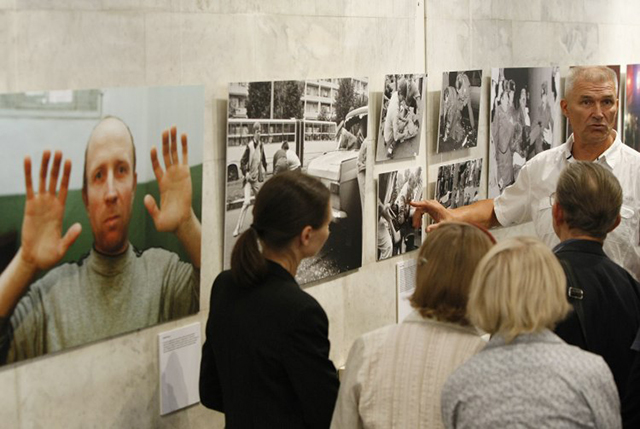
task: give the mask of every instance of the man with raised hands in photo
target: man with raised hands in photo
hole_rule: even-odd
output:
[[[62,152],[55,151],[50,172],[51,151],[43,152],[36,194],[31,176],[32,162],[28,156],[24,161],[26,197],[20,249],[0,276],[0,365],[60,350],[192,314],[198,309],[201,226],[191,206],[192,186],[188,160],[187,135],[181,134],[182,160],[178,156],[177,132],[175,127],[162,133],[162,153],[165,169],[161,167],[155,146],[150,151],[153,170],[160,190],[160,209],[151,194],[145,196],[144,203],[158,231],[175,233],[188,255],[192,263],[181,262],[176,254],[163,249],[153,248],[143,251],[135,250],[129,241],[128,234],[137,182],[135,148],[132,135],[127,125],[117,117],[105,117],[94,127],[86,146],[82,196],[92,230],[94,241],[92,249],[78,261],[56,266],[82,231],[81,224],[75,223],[62,235],[62,225],[71,169],[71,160],[62,161]],[[47,274],[31,284],[37,273],[50,269]],[[56,191],[61,170],[60,189]]]
[[[559,241],[553,230],[550,196],[555,190],[560,173],[567,165],[576,161],[589,161],[596,162],[613,172],[619,181],[623,191],[620,225],[608,235],[604,243],[604,251],[614,261],[626,269],[638,280],[640,275],[640,154],[622,143],[614,127],[619,104],[617,75],[607,67],[573,67],[566,79],[565,97],[561,102],[562,111],[572,125],[574,132],[564,144],[540,153],[526,163],[522,168],[515,182],[494,199],[481,200],[468,206],[448,210],[435,200],[411,202],[416,209],[414,216],[414,226],[419,227],[423,213],[429,214],[436,224],[428,226],[430,231],[442,220],[456,220],[480,224],[486,227],[509,226],[532,221],[537,235],[547,246],[554,247]]]

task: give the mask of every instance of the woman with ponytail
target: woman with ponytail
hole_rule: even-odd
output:
[[[330,192],[319,180],[298,172],[284,172],[273,177],[264,184],[257,195],[253,211],[253,224],[238,239],[232,252],[231,270],[222,272],[215,280],[211,290],[210,312],[206,328],[206,340],[203,348],[200,378],[200,398],[204,406],[225,413],[226,428],[280,427],[295,428],[328,428],[338,390],[338,380],[334,365],[329,359],[328,320],[324,311],[316,300],[300,288],[295,279],[296,271],[302,259],[315,255],[322,247],[329,235],[329,225],[331,221]]]

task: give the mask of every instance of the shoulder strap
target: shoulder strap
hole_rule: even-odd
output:
[[[570,302],[573,306],[576,312],[583,338],[588,349],[590,349],[587,335],[585,329],[585,318],[582,303],[584,296],[584,290],[580,288],[578,283],[575,278],[573,270],[568,262],[564,260],[560,260],[567,277],[567,294]]]

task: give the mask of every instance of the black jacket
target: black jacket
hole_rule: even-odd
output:
[[[262,284],[252,287],[243,287],[236,284],[230,271],[224,271],[216,279],[212,287],[209,316],[206,328],[206,340],[203,346],[200,379],[200,396],[202,405],[225,413],[226,428],[300,428],[305,427],[328,428],[331,420],[339,385],[335,368],[329,359],[328,320],[324,311],[316,300],[300,288],[293,277],[278,264],[269,261],[269,275]]]
[[[625,396],[627,380],[634,356],[631,346],[640,326],[640,286],[629,273],[606,256],[600,243],[589,240],[568,240],[555,247],[554,252],[560,260],[568,262],[579,288],[583,289],[584,295],[582,302],[584,321],[580,321],[576,311],[571,312],[567,318],[556,327],[556,334],[568,343],[602,356],[611,370],[621,398]],[[582,334],[581,324],[582,322],[587,338]],[[576,299],[569,299],[575,309]]]

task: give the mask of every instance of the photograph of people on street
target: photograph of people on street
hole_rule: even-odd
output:
[[[640,126],[639,122],[640,112],[640,64],[630,65],[627,66],[626,81],[626,90],[624,122],[624,143],[640,152]]]
[[[422,241],[421,228],[412,228],[412,217],[414,209],[410,204],[411,201],[418,201],[422,199],[423,190],[422,167],[416,167],[379,174],[378,179],[378,191],[377,214],[378,218],[377,239],[377,260],[387,259],[393,256],[405,253],[419,248]]]
[[[435,199],[445,207],[451,209],[471,204],[483,198],[480,194],[480,184],[482,169],[482,157],[478,159],[455,163],[439,167],[435,191]]]
[[[444,72],[440,102],[439,127],[437,149],[437,153],[447,152],[477,146],[478,124],[481,95],[482,70],[472,70],[470,71]]]
[[[362,265],[362,212],[366,171],[366,159],[370,141],[367,137],[368,113],[368,78],[343,78],[291,81],[233,83],[229,85],[224,252],[224,268],[230,268],[231,253],[238,236],[252,225],[252,209],[256,194],[265,181],[282,171],[295,170],[321,179],[332,192],[333,221],[331,225],[331,235],[320,252],[314,257],[305,259],[298,270],[297,281],[302,284],[322,279],[358,268]]]
[[[501,194],[504,189],[513,183],[525,162],[544,150],[560,145],[563,141],[563,119],[560,107],[560,76],[558,67],[548,67],[546,68],[493,68],[491,78],[491,96],[488,197],[493,198]]]
[[[3,218],[0,228],[0,364],[10,363],[74,347],[194,314],[199,310],[201,250],[201,211],[204,116],[204,88],[200,86],[41,91],[0,95],[0,131],[10,143],[0,163],[0,208]]]
[[[426,74],[397,74],[393,75],[386,75],[384,88],[376,153],[376,161],[380,162],[392,159],[401,159],[414,157],[418,155],[420,144],[421,130],[426,102],[424,95],[426,91]]]

